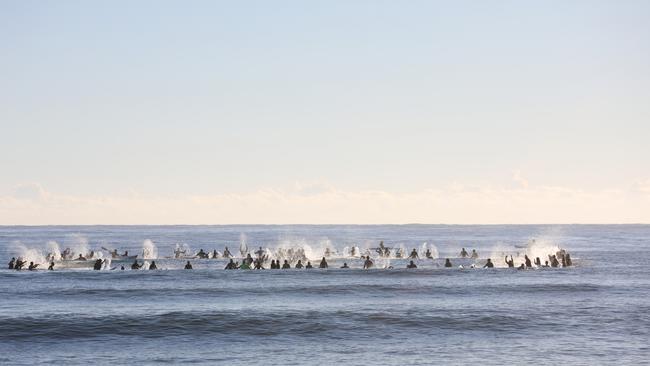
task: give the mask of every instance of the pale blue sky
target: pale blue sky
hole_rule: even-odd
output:
[[[561,187],[575,191],[600,192],[650,183],[650,1],[343,1],[0,1],[0,195],[10,195],[23,184],[36,184],[54,195],[109,198],[133,194],[172,197],[244,194],[262,189],[290,190],[300,181],[348,192],[375,190],[400,195],[459,184],[474,187],[519,187],[513,172],[519,172],[533,187]],[[252,215],[251,222],[264,221]]]

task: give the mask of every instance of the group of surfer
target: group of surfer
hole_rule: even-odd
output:
[[[222,254],[217,251],[207,252],[201,249],[192,256],[185,256],[187,250],[177,247],[174,252],[174,258],[190,259],[195,258],[202,259],[225,258],[230,259],[224,269],[228,270],[241,269],[265,269],[265,264],[270,260],[270,269],[287,269],[291,268],[302,269],[310,269],[314,267],[307,257],[303,248],[287,249],[281,248],[274,252],[260,247],[254,252],[255,258],[248,252],[240,264],[226,245]],[[562,249],[552,255],[548,255],[548,260],[542,265],[540,257],[536,257],[532,264],[528,255],[524,255],[524,260],[517,269],[533,268],[533,263],[538,267],[565,267],[572,266],[571,255]],[[101,247],[110,253],[112,259],[135,259],[130,268],[135,270],[145,269],[154,270],[158,269],[156,262],[152,261],[146,266],[147,262],[139,262],[136,255],[130,256],[127,250],[122,255],[118,253],[117,249],[111,250]],[[110,268],[110,259],[102,259],[100,254],[93,264],[93,270],[109,269],[114,270],[118,267]],[[405,268],[414,269],[419,267],[414,261],[421,258],[415,247],[406,258],[411,259]],[[21,270],[28,264],[21,258],[12,258],[9,264],[9,269]],[[374,262],[370,255],[370,248],[360,257],[363,261],[363,268],[368,269],[374,267]],[[376,249],[381,259],[390,256],[392,248],[386,247],[382,241]],[[479,255],[474,248],[470,253],[463,247],[459,254],[460,258],[478,259]],[[333,255],[331,248],[327,248],[317,268],[328,268],[327,258]],[[86,257],[80,254],[74,260],[85,261],[97,254],[92,250]],[[510,269],[515,267],[514,258],[505,255],[505,263]],[[48,270],[53,270],[55,265],[53,254],[49,254],[47,258],[49,263]],[[70,249],[66,248],[61,254],[61,258],[66,258],[70,259],[73,255]],[[428,247],[424,253],[424,257],[428,259],[436,259]],[[349,254],[357,258],[358,248],[353,246],[349,249]],[[494,263],[488,258],[482,268],[494,268]],[[28,270],[36,270],[39,265],[31,261],[27,267]],[[402,248],[397,248],[394,255],[398,258],[403,258]],[[453,267],[451,260],[446,257],[444,267],[449,268]],[[186,269],[192,269],[192,263],[188,260],[184,267]],[[346,261],[340,268],[350,268]],[[242,256],[246,253],[240,248]],[[471,268],[475,268],[476,264],[471,264]],[[119,269],[124,270],[124,264]],[[387,268],[394,267],[383,265]]]
[[[26,264],[26,261],[21,260],[20,258],[16,259],[15,257],[12,257],[8,265],[8,269],[13,270],[17,270],[19,271],[23,269]],[[28,267],[26,268],[30,271],[33,271],[37,269],[37,267],[41,264],[36,264],[32,261],[30,261]],[[48,270],[53,270],[54,268],[54,262],[50,262],[49,267],[48,265]]]

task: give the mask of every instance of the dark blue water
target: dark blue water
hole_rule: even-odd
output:
[[[650,359],[650,253],[650,226],[445,226],[409,225],[405,226],[286,226],[0,227],[0,257],[6,264],[12,256],[22,255],[38,261],[53,246],[100,250],[102,246],[141,254],[144,240],[152,240],[157,250],[158,271],[121,271],[118,267],[129,262],[112,261],[111,270],[93,271],[83,266],[58,263],[54,271],[0,271],[0,364],[154,364],[163,363],[330,364],[334,363],[391,365],[480,363],[485,364],[641,364]],[[373,248],[381,240],[392,247],[437,249],[439,259],[417,259],[418,270],[406,270],[407,259],[376,260],[377,268],[363,271],[361,259],[330,258],[330,269],[296,270],[224,271],[225,259],[192,259],[193,271],[182,270],[185,261],[170,258],[177,243],[189,249],[221,250],[227,245],[235,253],[244,235],[249,248],[303,247],[316,260],[326,246],[340,252],[346,247]],[[556,245],[569,251],[576,266],[565,268],[542,268],[530,270],[469,268],[473,262],[480,267],[489,256],[502,268],[504,253],[513,254],[518,266],[524,253],[548,251]],[[456,259],[461,248],[476,249],[481,257],[476,260]],[[453,269],[441,266],[447,256],[455,263]],[[350,264],[350,270],[338,269],[344,261]]]

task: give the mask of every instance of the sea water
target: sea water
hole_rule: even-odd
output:
[[[424,364],[643,364],[650,359],[650,225],[492,226],[392,225],[382,226],[305,226],[88,226],[0,227],[0,348],[0,365],[60,364],[70,365],[191,363],[200,364],[362,364],[385,365]],[[195,270],[182,270],[187,259],[174,259],[174,248],[184,248],[188,257],[200,249],[223,252],[225,246],[238,256],[242,237],[251,253],[259,248],[302,248],[316,266],[326,248],[331,248],[330,269],[224,271],[225,259],[189,259]],[[105,270],[93,271],[87,266],[70,266],[58,261],[54,270],[14,271],[5,268],[11,257],[19,256],[41,262],[49,252],[69,248],[77,253],[92,250],[106,258],[111,256],[101,247],[156,261],[159,271],[129,271],[132,260],[113,260]],[[570,252],[574,267],[521,270],[505,268],[504,255],[513,255],[518,266],[524,254],[553,252],[558,247]],[[373,250],[381,240],[389,248],[420,251],[416,270],[405,270],[408,259],[380,259]],[[342,254],[351,247],[369,250],[375,260],[375,269],[362,270],[363,260]],[[462,248],[479,252],[478,260],[457,259]],[[489,256],[499,269],[470,268],[473,263],[480,268]],[[434,259],[423,258],[425,248],[432,249]],[[444,258],[450,258],[454,268],[443,268]],[[345,261],[352,269],[338,269]]]

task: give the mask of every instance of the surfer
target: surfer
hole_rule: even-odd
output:
[[[124,257],[128,257],[128,252],[126,249],[124,253],[122,256]]]
[[[138,270],[144,265],[142,265],[138,263],[137,258],[131,266],[131,269],[134,270]]]
[[[113,249],[115,250],[108,252],[110,253],[112,258],[115,259],[119,257],[119,255],[117,249]]]
[[[355,257],[357,255],[356,252],[356,247],[354,246],[353,245],[350,251],[350,255],[353,257]]]
[[[276,269],[276,264],[275,260],[272,260],[270,266],[271,269]]]
[[[301,261],[302,260],[298,260],[297,264],[295,266],[296,269],[302,269],[304,267]]]
[[[417,267],[417,266],[412,259],[409,264],[408,264],[406,268],[409,269],[416,269]]]
[[[525,266],[528,268],[532,268],[532,265],[530,260],[528,256],[526,254],[525,256]]]
[[[505,259],[505,261],[509,268],[514,268],[514,261],[511,254],[510,259],[511,260],[508,260],[508,256],[506,254]]]
[[[12,257],[8,265],[8,269],[10,269],[10,270],[14,269],[15,264],[16,260],[15,257]]]
[[[313,267],[310,261],[308,261],[306,267],[305,265],[305,269],[312,269]]]
[[[344,262],[343,266],[339,268],[345,269],[348,269],[349,268],[348,264]]]
[[[525,270],[526,268],[524,263],[522,263],[518,268],[518,270]]]
[[[255,254],[259,257],[257,258],[262,258],[262,257],[264,253],[264,251],[261,246],[260,246],[258,250],[254,252],[256,253]]]
[[[87,259],[80,253],[77,259],[77,260],[82,261],[86,261]]]
[[[411,259],[419,259],[418,253],[417,253],[416,249],[413,249],[409,257]]]
[[[255,261],[254,265],[254,269],[257,270],[261,270],[265,269],[262,265],[262,261],[258,259],[258,260]]]
[[[250,264],[249,264],[245,259],[239,267],[239,269],[246,270],[250,270],[251,268]]]
[[[182,254],[185,254],[186,252],[185,250],[181,250],[180,247],[177,247],[174,252],[175,257],[176,259],[180,258]],[[117,250],[114,251],[117,252]]]
[[[490,258],[488,258],[486,263],[484,267],[482,268],[493,268],[494,266]]]
[[[212,259],[214,259],[218,258],[218,253],[216,249],[214,249],[212,255]]]
[[[572,266],[572,261],[569,253],[566,253],[565,259],[566,263],[566,266]]]
[[[397,249],[395,254],[396,258],[403,258],[403,255],[402,248],[399,248]]]
[[[477,259],[479,257],[478,254],[474,248],[472,251],[471,258],[473,259]]]
[[[535,265],[541,267],[541,261],[539,257],[536,257],[536,258],[534,262]]]
[[[149,267],[149,270],[156,270],[158,269],[156,264],[155,261],[152,261]]]
[[[559,262],[555,255],[549,255],[549,259],[550,261],[551,267],[555,268],[559,266]]]
[[[452,264],[449,258],[446,258],[445,265],[443,265],[447,268],[451,268],[452,266]]]
[[[370,256],[367,256],[365,261],[364,262],[364,269],[370,269],[374,264],[373,262],[370,258]]]
[[[102,265],[102,261],[101,259],[97,259],[94,263],[93,266],[93,270],[101,270]]]
[[[331,255],[331,251],[329,247],[327,247],[324,252],[324,256],[326,257],[330,257]]]
[[[319,265],[319,268],[323,269],[328,268],[328,264],[325,258],[326,257],[323,257]]]
[[[224,269],[227,270],[232,270],[236,269],[236,266],[233,259],[231,258]]]
[[[227,246],[226,246],[223,253],[223,257],[226,258],[231,258],[233,257]]]
[[[54,261],[51,261],[49,265],[48,270],[50,271],[54,270],[54,265],[55,265]]]
[[[460,257],[463,258],[467,258],[469,255],[465,248],[463,247],[460,253]]]
[[[22,270],[22,269],[26,262],[24,261],[23,261],[19,258],[16,262],[14,266],[14,269],[17,270]]]
[[[282,266],[282,269],[289,269],[291,268],[290,265],[287,260],[284,260],[284,262]]]
[[[248,253],[246,257],[243,261],[243,263],[245,263],[250,266],[253,262],[254,261],[250,253]]]
[[[431,249],[427,249],[425,253],[426,258],[429,259],[433,259],[432,254],[430,250]]]
[[[34,264],[34,262],[30,262],[29,267],[28,265],[28,270],[31,271],[37,270],[35,269],[40,265],[38,264]]]
[[[192,270],[193,268],[189,260],[188,260],[185,266],[184,265],[184,269],[188,270]]]
[[[205,259],[208,258],[208,254],[203,251],[205,250],[201,249],[200,250],[196,255],[197,256],[201,259]]]

